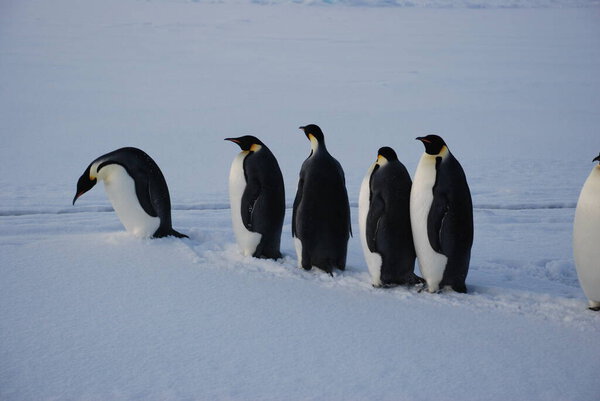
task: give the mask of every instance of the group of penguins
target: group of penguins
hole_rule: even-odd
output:
[[[471,195],[464,171],[441,137],[433,135],[415,138],[423,143],[425,150],[418,164],[413,180],[391,147],[380,148],[362,183],[359,198],[359,222],[361,242],[373,285],[377,287],[390,287],[400,285],[422,285],[429,293],[448,288],[460,293],[467,293],[466,281],[473,239],[473,209]],[[316,267],[330,274],[336,269],[345,270],[347,246],[351,230],[350,208],[342,165],[328,152],[322,130],[315,124],[300,127],[310,142],[311,150],[300,171],[297,191],[293,205],[292,231],[299,267],[309,270]],[[225,139],[238,145],[241,150],[232,163],[229,179],[229,189],[233,228],[238,246],[244,255],[272,259],[281,258],[280,243],[285,211],[284,180],[276,158],[266,145],[255,136],[245,136]],[[92,161],[79,179],[73,203],[100,180],[104,182],[107,194],[117,215],[127,231],[141,237],[188,237],[172,228],[170,198],[165,178],[156,163],[141,149],[125,147],[103,155]],[[593,310],[600,310],[600,165],[595,165],[580,194],[575,216],[573,241],[574,255],[579,280]],[[414,273],[415,261],[418,257],[422,278]],[[593,160],[600,162],[600,155]]]

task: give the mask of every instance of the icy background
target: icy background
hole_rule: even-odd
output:
[[[2,0],[0,8],[0,400],[323,400],[482,400],[596,400],[600,391],[597,376],[600,366],[600,315],[588,311],[575,273],[571,247],[572,220],[579,191],[600,148],[600,2],[573,0],[475,1],[274,1]],[[228,207],[227,182],[229,166],[239,149],[222,138],[252,133],[261,138],[278,158],[285,178],[288,203],[293,199],[300,165],[309,152],[309,144],[297,126],[315,122],[323,128],[329,149],[345,168],[355,234],[359,184],[381,145],[392,146],[412,174],[424,147],[413,138],[430,132],[442,135],[466,171],[475,203],[475,240],[468,284],[470,294],[421,294],[405,288],[371,289],[357,234],[349,244],[348,270],[335,276],[297,270],[287,212],[282,244],[286,258],[278,263],[240,257],[235,246]],[[174,228],[191,235],[190,240],[140,240],[125,234],[100,185],[71,206],[77,179],[93,158],[122,146],[140,146],[158,162],[171,189]]]

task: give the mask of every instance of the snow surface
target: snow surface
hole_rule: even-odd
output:
[[[324,6],[227,0],[217,2],[110,0],[98,2],[73,0],[5,0],[0,3],[0,296],[0,400],[206,400],[211,399],[458,400],[597,400],[600,389],[599,313],[589,312],[573,266],[571,235],[576,200],[600,147],[600,9],[597,1],[512,1],[516,8],[504,8],[502,0],[474,3],[491,5],[474,9],[466,2],[414,2],[418,7],[378,7],[398,2],[316,2]],[[285,178],[288,206],[294,196],[299,168],[311,148],[298,126],[316,122],[323,128],[329,148],[344,168],[351,202],[354,233],[358,233],[356,205],[361,181],[379,146],[392,146],[413,175],[423,147],[413,138],[429,133],[441,134],[466,171],[475,204],[475,239],[467,284],[470,294],[426,294],[402,287],[389,290],[372,288],[357,234],[350,240],[347,271],[331,277],[319,271],[298,270],[287,210],[282,241],[283,260],[275,262],[241,256],[234,241],[227,194],[228,170],[234,155],[225,137],[253,134],[265,142],[277,157]],[[70,205],[79,173],[96,157],[125,145],[143,148],[160,165],[171,190],[174,228],[192,238],[138,239],[125,232],[100,185]]]

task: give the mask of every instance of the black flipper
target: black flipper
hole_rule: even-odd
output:
[[[299,205],[302,199],[304,180],[300,178],[298,183],[298,187],[293,205],[292,226],[292,235],[293,237],[297,237],[297,229],[296,225],[297,211]]]
[[[368,247],[371,252],[377,252],[377,233],[381,219],[385,209],[384,199],[379,195],[377,195],[371,199],[371,200],[366,222],[366,238]]]
[[[444,240],[443,235],[443,227],[447,224],[446,220],[448,212],[448,206],[446,198],[440,194],[435,195],[428,215],[427,224],[427,228],[428,238],[431,246],[436,252],[444,254],[442,245]]]
[[[261,190],[260,183],[256,180],[250,180],[246,185],[241,201],[241,211],[242,221],[245,227],[250,231],[255,231],[253,228],[253,213],[255,206],[256,202],[260,196]]]

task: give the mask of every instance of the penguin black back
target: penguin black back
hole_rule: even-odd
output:
[[[414,274],[414,266],[416,255],[413,242],[410,218],[410,193],[412,182],[409,174],[405,167],[398,159],[394,150],[388,147],[383,147],[378,150],[378,160],[369,179],[369,207],[366,222],[366,240],[369,250],[380,255],[381,263],[379,279],[382,285],[415,284],[423,281]]]
[[[343,169],[338,161],[330,155],[326,148],[323,133],[318,126],[312,124],[301,128],[311,143],[311,152],[308,158],[303,162],[300,172],[298,187],[294,203],[292,221],[292,234],[301,242],[301,249],[297,248],[300,265],[307,270],[314,266],[331,273],[334,268],[345,269],[348,239],[351,234],[350,215],[350,210]]]

